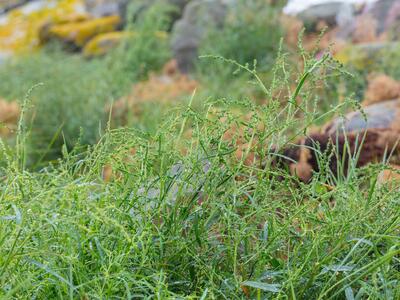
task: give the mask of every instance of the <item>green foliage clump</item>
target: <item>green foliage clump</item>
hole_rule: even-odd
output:
[[[95,143],[99,136],[99,126],[105,122],[104,109],[105,102],[114,96],[116,92],[111,84],[112,76],[104,66],[103,62],[99,61],[86,62],[79,56],[71,56],[53,50],[49,52],[39,53],[29,57],[23,58],[2,68],[0,72],[3,79],[0,85],[0,94],[9,99],[17,99],[22,100],[27,90],[38,83],[43,83],[40,87],[35,88],[31,95],[33,108],[31,117],[28,122],[31,129],[29,140],[31,145],[31,150],[36,152],[32,157],[40,157],[50,150],[49,157],[57,156],[64,141],[69,148],[80,138],[82,143],[89,144]]]
[[[253,0],[249,1],[239,1],[230,7],[222,28],[209,27],[205,39],[200,43],[199,56],[216,55],[239,62],[241,64],[253,64],[256,60],[259,67],[259,72],[269,72],[274,63],[277,54],[280,47],[280,40],[283,35],[283,29],[279,21],[279,6],[268,4],[260,0]],[[215,94],[222,96],[234,96],[243,91],[243,87],[249,78],[245,73],[240,76],[234,75],[235,68],[230,65],[216,63],[212,61],[211,62],[201,58],[197,65],[198,76],[203,83]],[[229,82],[229,89],[221,89],[221,82]]]
[[[145,78],[149,72],[160,69],[171,56],[169,45],[169,36],[167,32],[170,26],[171,12],[174,12],[174,7],[161,1],[155,3],[146,8],[142,8],[144,4],[139,1],[138,3],[133,2],[129,5],[127,13],[128,18],[125,30],[133,32],[133,36],[126,41],[114,54],[109,56],[109,60],[113,63],[115,69],[126,76],[130,77],[133,80],[139,80]]]
[[[372,295],[377,299],[398,298],[399,219],[399,208],[396,191],[389,192],[372,184],[366,197],[363,188],[366,180],[362,170],[352,170],[353,176],[341,180],[333,191],[324,190],[322,178],[330,175],[322,170],[309,185],[302,185],[282,172],[283,180],[278,181],[270,168],[247,167],[243,162],[231,163],[235,142],[223,140],[224,131],[238,121],[229,116],[228,106],[219,116],[228,119],[226,123],[218,122],[190,109],[179,112],[154,135],[150,136],[134,130],[115,130],[107,133],[96,147],[84,156],[80,153],[67,153],[57,168],[47,168],[39,173],[26,172],[10,159],[10,166],[4,168],[1,187],[0,262],[0,295],[5,298],[149,298],[155,295],[160,299],[180,298],[195,299],[236,299],[272,297],[276,299],[298,298],[311,299],[340,299],[350,294],[359,299]],[[277,109],[269,105],[259,116],[267,125],[265,131],[256,133],[257,139],[269,135],[280,126],[273,123]],[[194,130],[194,141],[187,141],[187,155],[181,155],[177,148],[180,129],[185,127],[185,121],[190,121]],[[108,164],[114,171],[114,176],[108,184],[102,180],[103,167]],[[376,180],[376,170],[370,169],[367,182]],[[249,131],[258,123],[255,119],[245,125]],[[184,113],[184,120],[177,118],[178,113]],[[248,102],[245,107],[252,110],[252,105]]]
[[[31,130],[29,141],[31,145],[30,158],[33,163],[44,158],[48,160],[60,157],[61,146],[65,144],[69,148],[73,147],[78,141],[85,146],[96,143],[106,125],[108,118],[105,108],[106,104],[116,100],[128,92],[132,83],[143,78],[149,71],[158,69],[170,58],[168,36],[163,31],[167,25],[167,15],[169,11],[164,6],[154,5],[141,14],[140,18],[128,24],[127,30],[135,29],[134,37],[104,59],[94,59],[89,61],[78,55],[73,55],[62,52],[54,45],[36,54],[21,58],[0,68],[0,95],[10,100],[17,99],[21,100],[29,88],[39,83],[44,83],[41,87],[34,90],[32,97],[32,103],[34,107],[29,124]]]
[[[362,299],[366,297],[377,299],[398,299],[400,240],[398,190],[375,184],[380,167],[355,168],[355,157],[350,164],[347,176],[332,174],[327,167],[321,167],[309,184],[303,184],[283,170],[271,168],[271,148],[289,143],[320,118],[312,89],[327,69],[335,70],[335,63],[326,55],[320,60],[313,58],[304,62],[304,68],[297,77],[295,90],[286,96],[284,104],[272,96],[266,105],[258,106],[250,101],[236,101],[235,105],[251,117],[243,121],[232,113],[232,102],[227,100],[207,101],[201,112],[190,105],[170,114],[168,119],[153,135],[133,129],[108,130],[91,150],[65,151],[57,166],[49,166],[36,173],[26,170],[24,152],[27,133],[20,122],[15,152],[2,146],[0,220],[0,295],[4,298],[32,299],[51,298],[89,298],[227,299],[265,298],[284,299]],[[266,87],[255,70],[231,61],[237,67],[248,72],[266,96],[274,95],[288,80],[283,57],[279,56],[271,86]],[[244,152],[255,151],[262,164],[245,164],[245,156],[235,156],[238,143],[249,144]],[[228,140],[224,135],[230,128],[240,128]],[[326,166],[325,153],[319,157],[320,166]],[[332,190],[327,189],[326,183],[335,184]],[[191,130],[191,138],[185,137],[186,130]],[[301,102],[294,101],[299,96],[303,97]],[[252,140],[258,147],[251,147]]]
[[[392,77],[397,80],[400,80],[400,43],[397,43],[397,44],[383,53],[381,64],[377,64],[377,71],[378,71],[382,72]]]
[[[217,55],[234,60],[242,64],[250,63],[251,65],[255,59],[263,68],[267,69],[271,67],[275,60],[275,56],[279,48],[280,40],[283,34],[283,30],[279,22],[279,8],[259,0],[253,0],[249,1],[240,1],[236,4],[231,6],[223,26],[221,29],[210,29],[206,37],[201,45],[200,55]]]
[[[357,52],[357,48],[353,49],[351,53],[354,57],[346,64],[346,69],[351,76],[347,76],[338,80],[334,78],[330,80],[329,87],[323,91],[328,99],[337,99],[341,96],[337,94],[339,93],[342,95],[352,95],[353,98],[360,102],[364,100],[364,94],[368,84],[368,76],[374,73],[378,74],[380,73],[388,75],[396,80],[400,80],[400,57],[399,53],[400,46],[397,42],[384,44],[382,45],[382,49],[371,54],[367,55],[367,51],[365,49],[361,49]]]

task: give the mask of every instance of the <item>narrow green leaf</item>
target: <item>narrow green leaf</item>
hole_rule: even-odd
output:
[[[242,283],[242,285],[251,287],[265,291],[270,291],[268,292],[276,293],[280,292],[280,289],[281,285],[279,284],[270,284],[261,282],[251,281],[246,281]]]

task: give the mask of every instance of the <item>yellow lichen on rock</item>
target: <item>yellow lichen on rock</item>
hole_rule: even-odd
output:
[[[91,39],[83,48],[83,54],[87,57],[101,56],[107,53],[112,49],[119,45],[124,39],[134,36],[134,33],[128,32],[116,31],[118,32],[112,32],[100,34]]]
[[[359,49],[358,50],[353,47],[345,47],[345,48],[338,52],[335,56],[336,59],[340,62],[344,64],[349,64],[349,63],[353,64],[357,68],[361,69],[370,63],[367,53]]]
[[[45,44],[51,39],[50,30],[53,26],[58,25],[81,22],[85,21],[89,19],[89,15],[79,14],[73,14],[54,20],[48,19],[43,21],[39,29],[38,36],[39,34],[39,41],[40,45],[44,45]]]
[[[78,47],[82,47],[92,38],[97,35],[101,34],[115,31],[121,20],[119,16],[110,16],[102,18],[92,19],[81,22],[61,24],[52,26],[49,30],[49,36],[56,39],[60,40],[64,42],[69,42],[74,44]]]
[[[39,33],[44,23],[58,23],[58,21],[68,19],[86,18],[88,16],[85,13],[84,5],[82,0],[69,0],[49,1],[44,1],[40,7],[33,7],[34,3],[29,3],[21,8],[12,10],[0,19],[0,51],[7,53],[18,53],[30,51],[35,49],[40,45],[39,38]]]
[[[137,33],[133,32],[121,31],[113,31],[115,32],[110,32],[99,34],[97,35],[87,42],[83,49],[83,53],[85,57],[92,57],[104,55],[117,46],[124,40],[137,36]],[[168,38],[168,34],[164,31],[157,31],[153,33],[156,38],[160,40],[164,40]]]
[[[360,70],[366,71],[373,71],[380,59],[387,54],[394,53],[399,49],[400,43],[396,42],[392,42],[388,43],[366,43],[353,45],[349,45],[343,48],[333,56],[340,62],[344,64],[350,64],[356,68]]]

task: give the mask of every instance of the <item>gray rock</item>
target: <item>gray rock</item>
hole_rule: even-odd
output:
[[[357,55],[364,55],[366,59],[372,59],[370,60],[378,59],[385,53],[391,53],[394,51],[398,51],[399,48],[400,50],[400,43],[398,42],[377,42],[375,43],[365,43],[357,45],[354,46],[354,54]]]
[[[354,16],[354,9],[352,5],[343,1],[332,1],[330,2],[313,5],[300,12],[297,16],[300,19],[309,27],[313,29],[319,21],[323,21],[328,24],[326,25],[333,26],[337,25],[342,26],[347,26],[352,20]]]
[[[377,29],[378,33],[381,33],[387,29],[387,24],[388,18],[392,11],[395,6],[395,4],[400,2],[399,0],[379,0],[371,6],[372,7],[365,12],[370,14],[377,20],[378,24],[378,28]]]
[[[193,0],[184,8],[183,17],[175,23],[172,32],[172,37],[171,46],[178,64],[179,69],[183,72],[189,72],[192,68],[197,58],[198,48],[201,41],[210,27],[221,27],[224,22],[228,7],[224,0]]]
[[[122,18],[125,17],[125,13],[129,0],[85,0],[85,5],[88,12],[89,13],[95,17],[101,17],[111,15],[118,15],[122,17]]]
[[[0,0],[0,14],[4,14],[25,4],[29,2],[29,0]]]
[[[338,118],[331,123],[326,129],[326,133],[330,134],[334,134],[343,130],[346,132],[357,132],[362,131],[368,129],[379,129],[390,128],[395,121],[395,119],[398,115],[400,100],[390,100],[368,106],[363,109],[363,113],[359,111],[352,112],[343,117]]]
[[[85,0],[85,5],[88,12],[92,15],[96,17],[101,17],[109,15],[119,15],[124,21],[125,19],[129,3],[138,4],[136,13],[139,14],[144,10],[150,6],[155,3],[155,0],[148,0],[146,1],[140,0]],[[170,16],[174,21],[180,17],[185,6],[190,0],[167,0],[167,4],[168,3],[176,7],[176,11]],[[136,15],[132,18],[135,19]]]

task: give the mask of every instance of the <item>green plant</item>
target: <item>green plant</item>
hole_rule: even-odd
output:
[[[379,65],[377,65],[377,70],[392,77],[397,80],[400,80],[400,56],[399,54],[400,44],[396,44],[396,45],[391,48],[390,48],[383,53],[382,58],[382,63]]]
[[[317,110],[312,90],[325,68],[335,68],[334,62],[327,55],[319,60],[306,58],[295,87],[284,99],[274,98],[276,89],[281,89],[291,77],[285,72],[284,55],[280,54],[273,72],[271,85],[265,86],[255,69],[227,60],[230,64],[249,73],[270,101],[261,107],[249,101],[208,100],[201,111],[191,105],[175,110],[153,135],[132,128],[107,130],[98,143],[89,150],[65,151],[57,166],[48,166],[39,172],[29,171],[22,167],[18,149],[23,149],[26,131],[19,130],[17,151],[2,152],[0,219],[0,295],[5,298],[78,298],[239,299],[272,297],[276,299],[361,299],[366,296],[378,299],[399,299],[399,258],[400,252],[398,191],[376,185],[378,168],[355,169],[352,163],[350,176],[341,178],[330,192],[322,185],[331,176],[327,169],[322,169],[309,184],[302,184],[282,170],[276,170],[268,164],[272,145],[281,146],[302,134],[310,124],[323,116]],[[266,165],[244,163],[244,157],[234,156],[239,141],[246,144],[256,141],[258,158]],[[232,112],[233,105],[252,117],[243,121]],[[225,133],[235,125],[242,129],[226,140]],[[113,175],[104,181],[104,166],[112,167]],[[191,139],[182,134],[188,129],[192,130]],[[301,94],[302,102],[295,101]],[[265,125],[258,129],[260,122]]]
[[[252,64],[257,61],[260,73],[268,73],[274,64],[275,58],[280,46],[280,40],[283,34],[283,30],[279,21],[279,7],[268,4],[261,0],[253,0],[249,1],[239,1],[234,5],[230,6],[224,24],[222,28],[209,28],[205,38],[201,41],[199,52],[199,56],[208,55],[215,55],[220,56],[237,61],[241,64]],[[244,76],[236,76],[232,74],[235,70],[230,64],[216,65],[212,62],[201,60],[197,64],[197,68],[201,81],[205,83],[215,93],[222,92],[220,96],[232,95],[232,91],[245,87],[245,83],[248,79],[247,74],[241,74]],[[223,82],[229,82],[232,89],[222,90],[218,86]]]
[[[89,61],[76,54],[67,54],[53,45],[36,54],[18,59],[0,68],[0,95],[8,99],[21,99],[30,87],[39,83],[43,83],[42,87],[35,90],[32,96],[33,109],[30,120],[31,126],[29,141],[30,146],[29,159],[32,165],[60,157],[62,144],[70,149],[78,142],[83,145],[96,144],[106,125],[108,118],[105,108],[106,104],[116,100],[123,95],[127,93],[131,84],[147,75],[149,71],[159,69],[169,58],[168,36],[161,32],[167,24],[167,16],[168,9],[163,5],[154,4],[143,13],[140,18],[129,23],[127,30],[135,30],[134,37],[104,59],[94,59]]]
[[[210,30],[201,45],[200,51],[200,55],[219,55],[236,61],[242,64],[251,63],[256,60],[262,68],[268,69],[274,64],[275,56],[279,47],[279,41],[283,34],[283,31],[279,22],[279,8],[266,4],[265,1],[255,0],[249,1],[240,1],[235,5],[231,6],[222,29],[216,29]]]
[[[2,68],[0,72],[3,79],[0,85],[0,94],[9,99],[22,99],[26,90],[37,83],[42,83],[42,86],[34,90],[31,96],[34,108],[29,119],[30,135],[28,139],[30,146],[31,161],[34,162],[42,157],[51,158],[59,156],[61,145],[65,144],[71,148],[77,141],[79,137],[82,144],[91,144],[97,141],[106,120],[104,112],[104,106],[107,100],[112,99],[122,92],[123,87],[113,85],[113,77],[102,61],[95,60],[88,62],[79,56],[72,56],[53,49],[52,51],[39,53],[29,57],[24,57]]]
[[[167,31],[170,25],[170,14],[174,11],[174,7],[166,4],[162,1],[158,1],[146,8],[143,8],[144,4],[140,1],[138,2],[133,2],[128,6],[126,30],[133,33],[132,37],[128,39],[116,50],[114,54],[108,57],[109,63],[112,68],[136,81],[145,78],[149,71],[159,70],[167,61],[171,56],[169,48],[169,37]],[[137,18],[133,18],[136,14]],[[139,9],[142,12],[138,13]]]
[[[363,192],[363,177],[353,176],[337,185],[331,193],[318,188],[318,181],[295,188],[291,178],[286,176],[280,182],[268,179],[268,171],[231,162],[232,145],[221,140],[228,123],[215,122],[187,108],[186,114],[195,129],[194,145],[184,157],[176,150],[176,139],[182,120],[176,116],[151,137],[134,130],[122,129],[110,131],[89,154],[68,153],[56,168],[47,168],[40,173],[24,172],[10,168],[3,168],[0,234],[1,242],[0,269],[1,295],[6,298],[111,298],[115,297],[142,298],[157,296],[161,299],[183,297],[189,299],[210,298],[244,299],[248,295],[255,298],[270,297],[281,299],[292,297],[310,299],[343,298],[345,294],[360,298],[369,294],[381,299],[398,297],[398,256],[400,252],[398,235],[399,213],[396,193],[371,185],[367,198]],[[108,162],[118,174],[109,184],[101,180],[102,168]],[[374,172],[367,180],[373,182],[377,176]],[[135,148],[135,154],[130,154],[130,148]]]

